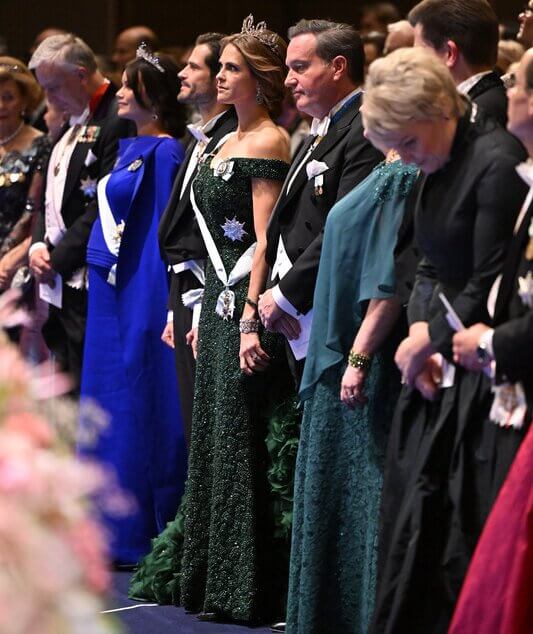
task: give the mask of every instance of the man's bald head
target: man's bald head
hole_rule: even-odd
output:
[[[141,42],[145,42],[152,51],[158,50],[159,46],[158,38],[154,31],[148,27],[143,25],[130,27],[119,33],[115,41],[112,59],[118,70],[122,71],[128,62],[134,59],[136,55],[136,51]]]

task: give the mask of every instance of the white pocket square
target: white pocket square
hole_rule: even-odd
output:
[[[316,177],[328,170],[329,166],[325,162],[321,162],[316,160],[313,160],[306,164],[306,170],[309,181],[312,178]]]
[[[86,158],[84,163],[86,167],[88,167],[94,163],[97,159],[96,155],[93,153],[91,149],[89,149],[88,154],[87,152]]]

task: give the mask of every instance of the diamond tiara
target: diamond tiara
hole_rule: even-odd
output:
[[[267,25],[265,21],[261,21],[254,26],[254,19],[252,14],[251,14],[244,19],[241,31],[241,35],[248,35],[257,39],[272,50],[275,54],[280,55],[277,45],[275,34],[267,34]]]
[[[136,59],[142,59],[150,64],[156,68],[160,72],[164,74],[165,70],[161,64],[159,58],[156,56],[154,56],[148,47],[145,42],[141,42],[141,43],[137,49],[136,54]]]

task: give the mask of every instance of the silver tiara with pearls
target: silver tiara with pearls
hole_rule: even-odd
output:
[[[163,73],[166,71],[160,63],[159,57],[154,56],[144,41],[139,46],[136,51],[136,59],[142,59],[150,64],[156,68],[159,72]]]
[[[265,21],[260,22],[254,26],[254,19],[252,14],[244,19],[241,31],[241,35],[248,35],[257,39],[267,46],[275,53],[279,56],[279,51],[277,46],[275,34],[267,34],[267,25]]]

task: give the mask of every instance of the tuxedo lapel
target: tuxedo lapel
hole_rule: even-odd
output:
[[[85,143],[77,142],[75,146],[68,166],[63,196],[63,201],[67,200],[76,186],[80,186],[81,173],[89,150],[94,145],[94,141],[89,143]],[[112,83],[109,83],[107,88],[94,112],[90,116],[82,128],[93,125],[98,126],[100,120],[106,116],[111,105],[115,98],[116,89]]]
[[[163,248],[166,239],[174,229],[184,211],[190,205],[190,188],[194,179],[195,171],[191,176],[181,196],[181,192],[186,171],[194,150],[196,143],[192,142],[188,148],[187,154],[185,159],[176,178],[170,198],[159,226],[159,239]],[[214,149],[219,141],[227,134],[235,129],[237,122],[236,114],[233,108],[230,108],[216,123],[210,134],[210,140],[204,151],[208,153]]]
[[[171,227],[174,212],[179,203],[183,181],[196,144],[196,142],[191,141],[188,146],[184,160],[179,170],[173,185],[172,191],[164,213],[161,219],[158,232],[160,240],[166,236]]]
[[[63,201],[67,200],[76,186],[80,186],[81,177],[81,173],[91,144],[85,143],[77,143],[72,153],[68,166],[63,195]]]
[[[533,215],[533,202],[524,217],[518,231],[513,240],[510,246],[504,266],[502,276],[495,307],[494,322],[499,323],[500,316],[505,312],[510,300],[510,297],[516,289],[516,285],[515,280],[518,268],[529,240],[529,228]]]
[[[329,152],[340,142],[350,129],[353,122],[359,113],[360,102],[358,99],[336,123],[332,124],[323,140],[317,145],[308,158],[307,163],[313,160],[319,160]],[[295,160],[293,164],[295,168],[290,171],[285,183],[285,187],[279,200],[279,212],[283,209],[303,187],[308,179],[305,165],[301,168],[291,185],[289,192],[286,194],[286,187],[289,182],[294,171],[300,163]],[[306,154],[314,139],[312,137],[306,143],[302,149]]]

